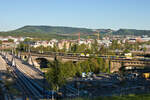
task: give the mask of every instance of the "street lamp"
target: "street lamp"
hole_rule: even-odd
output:
[[[44,75],[43,83],[44,87],[43,85],[43,100],[45,97],[45,73],[42,74]]]
[[[77,82],[78,94],[78,98],[80,94],[79,88],[80,82]]]

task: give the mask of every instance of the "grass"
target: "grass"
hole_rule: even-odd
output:
[[[49,68],[41,68],[42,73],[43,72],[47,72]]]

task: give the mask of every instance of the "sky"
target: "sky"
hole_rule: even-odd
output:
[[[114,29],[116,30],[122,28],[135,29],[150,30],[150,0],[0,0],[0,31],[4,31],[13,30],[21,27],[27,25],[40,25],[57,26],[61,26],[78,27],[96,29]]]

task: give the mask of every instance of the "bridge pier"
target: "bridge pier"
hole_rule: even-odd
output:
[[[14,54],[12,55],[11,66],[16,66],[15,58]]]
[[[19,52],[18,51],[17,56],[20,60],[21,58],[21,53]]]
[[[7,52],[5,52],[5,59],[8,59],[7,54]]]
[[[4,52],[3,49],[1,53],[2,55],[3,56],[4,56]]]
[[[34,66],[34,63],[30,53],[29,54],[27,61],[28,64]]]
[[[14,50],[12,48],[11,53],[12,56],[14,54]]]
[[[17,56],[17,52],[15,50],[14,55],[16,58]]]
[[[20,59],[23,60],[23,55],[20,55]]]
[[[116,72],[120,71],[119,70],[122,66],[120,62],[110,61],[110,71],[111,73]]]

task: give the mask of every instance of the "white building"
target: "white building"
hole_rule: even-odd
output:
[[[54,40],[46,41],[38,41],[31,45],[34,47],[34,48],[42,46],[47,47],[49,46],[53,48],[54,46],[58,41],[53,39]]]

